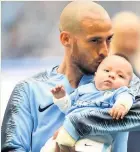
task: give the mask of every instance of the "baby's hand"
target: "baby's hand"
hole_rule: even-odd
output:
[[[51,91],[54,97],[58,99],[64,97],[66,94],[64,87],[61,85],[56,86],[55,88],[51,89]]]
[[[112,119],[117,119],[117,120],[121,118],[122,120],[127,113],[128,112],[125,106],[121,104],[117,104],[119,105],[114,105],[109,112],[109,114],[114,118]]]

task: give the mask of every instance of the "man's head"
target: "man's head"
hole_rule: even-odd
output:
[[[114,35],[111,44],[111,52],[114,53],[120,53],[125,55],[130,58],[132,56],[137,52],[140,41],[140,18],[135,14],[131,12],[120,12],[114,17],[112,21],[113,21],[113,29]]]
[[[112,38],[112,27],[110,18],[104,8],[99,5],[98,4],[91,1],[75,1],[70,3],[64,8],[64,9],[60,17],[60,38],[61,42],[65,48],[65,58],[66,62],[70,64],[70,66],[76,67],[79,70],[84,74],[93,74],[101,61],[107,56],[111,38]]]
[[[94,81],[95,79],[95,85],[98,90],[116,89],[123,86],[128,86],[132,78],[133,70],[131,65],[129,61],[125,58],[121,56],[117,55],[113,55],[106,57],[101,63],[98,68],[96,73],[95,76]]]

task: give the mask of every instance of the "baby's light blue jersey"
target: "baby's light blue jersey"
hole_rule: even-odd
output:
[[[119,95],[123,93],[124,99],[126,96],[130,96],[131,99],[132,97],[132,95],[130,95],[128,87],[124,86],[119,88],[115,90],[105,90],[103,91],[97,90],[94,84],[94,83],[90,82],[92,83],[86,84],[81,86],[77,88],[73,94],[72,92],[71,96],[72,106],[68,112],[68,113],[81,111],[82,110],[86,108],[94,108],[94,107],[102,109],[106,108],[110,108],[112,107],[119,96]]]
[[[98,109],[112,108],[115,102],[120,96],[120,94],[122,99],[122,96],[124,100],[130,98],[131,102],[133,100],[134,102],[134,99],[129,90],[128,87],[124,86],[119,88],[115,90],[114,89],[110,90],[101,91],[96,89],[94,82],[92,83],[91,81],[91,83],[80,86],[70,95],[72,104],[71,108],[68,110],[68,114],[65,121],[64,122],[63,126],[76,142],[78,140],[80,139],[80,136],[76,129],[74,125],[69,118],[74,115],[72,114],[78,113],[80,117],[80,114],[84,116],[86,112],[87,116],[87,117],[91,110]],[[98,142],[104,143],[102,151],[105,152],[107,151],[105,147],[109,147],[115,140],[117,136],[117,134],[113,134],[95,135],[95,133],[91,131],[89,135],[90,137],[91,135],[92,139]],[[76,120],[77,119],[78,121],[80,119],[77,114]],[[85,119],[83,116],[84,122],[86,118],[86,116],[85,115]],[[79,125],[79,129],[83,127]],[[88,128],[84,128],[84,130],[88,130]],[[84,138],[84,137],[85,136],[81,137]]]

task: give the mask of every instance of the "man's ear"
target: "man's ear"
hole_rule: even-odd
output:
[[[63,46],[68,47],[71,45],[71,36],[69,32],[64,31],[60,33],[60,40],[63,45]]]

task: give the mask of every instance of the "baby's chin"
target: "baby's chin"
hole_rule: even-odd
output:
[[[126,86],[128,87],[128,85],[117,86],[109,85],[104,85],[96,88],[101,91],[108,90],[110,90],[115,89],[115,90],[121,87]]]
[[[99,86],[101,87],[97,87],[97,89],[102,91],[107,90],[115,89],[113,87],[109,86]]]
[[[97,89],[102,91],[107,90],[115,89],[113,84],[111,83],[106,82],[108,83],[103,83],[99,86],[96,87]]]
[[[104,81],[100,83],[95,83],[97,89],[101,91],[107,90],[111,90],[111,89],[115,90],[119,88],[124,86],[128,86],[129,85],[126,81],[126,83],[114,83],[108,80],[109,81]]]

